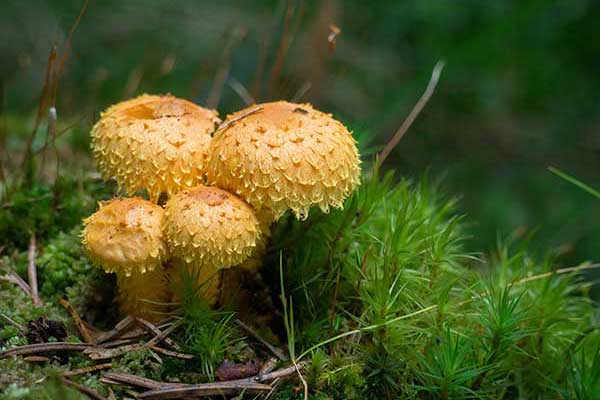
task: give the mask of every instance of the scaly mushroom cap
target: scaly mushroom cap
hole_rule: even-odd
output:
[[[166,247],[161,229],[161,220],[164,212],[161,207],[141,198],[127,198],[101,203],[98,211],[84,220],[83,243],[92,262],[101,267],[107,272],[115,272],[120,276],[128,276],[161,268],[161,263],[166,257]]]
[[[204,172],[208,155],[208,148],[216,123],[220,122],[215,111],[203,108],[188,101],[171,96],[143,95],[136,98],[121,102],[108,108],[92,129],[92,147],[98,168],[105,179],[115,177],[120,187],[130,194],[138,190],[145,189],[152,201],[157,202],[162,192],[171,195],[186,187],[191,187],[204,182]]]
[[[219,188],[200,185],[193,188],[184,190],[174,196],[167,202],[163,222],[163,230],[171,255],[198,268],[205,268],[213,271],[238,265],[250,256],[260,239],[260,229],[258,221],[252,208],[234,195]]]
[[[347,129],[330,115],[317,111],[309,104],[297,104],[281,101],[259,105],[261,109],[249,114],[250,108],[228,116],[223,128],[215,133],[210,146],[210,158],[207,169],[208,182],[237,194],[256,209],[262,215],[272,215],[273,220],[277,220],[287,209],[291,209],[297,218],[306,219],[311,206],[318,205],[324,212],[328,212],[330,207],[342,207],[344,201],[358,185],[360,180],[360,161],[355,140]],[[226,121],[232,121],[228,126]]]
[[[213,303],[217,300],[220,281],[219,270],[229,268],[245,261],[253,254],[255,249],[261,242],[261,235],[259,223],[251,207],[235,196],[219,188],[200,185],[193,188],[184,190],[175,195],[167,202],[163,222],[163,229],[170,253],[174,259],[182,262],[183,267],[187,267],[192,277],[196,278],[204,298]]]

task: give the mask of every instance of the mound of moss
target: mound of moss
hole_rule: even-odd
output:
[[[291,360],[305,365],[302,374],[312,399],[387,399],[538,398],[593,399],[600,393],[600,339],[597,310],[588,297],[591,283],[582,280],[579,272],[592,267],[586,263],[574,269],[558,270],[554,259],[529,253],[526,243],[501,243],[488,256],[471,252],[464,245],[470,228],[455,211],[455,200],[441,195],[436,185],[425,178],[416,183],[372,174],[343,208],[326,215],[314,210],[305,222],[286,217],[275,227],[254,295],[271,298],[247,301],[257,329],[274,344],[284,349]],[[0,350],[28,343],[20,327],[41,316],[65,323],[69,341],[79,341],[73,322],[56,301],[67,297],[87,321],[108,329],[118,320],[112,303],[115,282],[91,266],[81,248],[78,225],[67,223],[63,229],[40,240],[37,262],[44,307],[34,308],[29,298],[11,283],[0,281]],[[194,296],[193,288],[184,288],[181,310],[182,326],[171,335],[194,360],[186,361],[164,357],[161,364],[151,351],[135,351],[113,361],[113,371],[128,372],[153,379],[199,382],[214,381],[225,359],[230,363],[263,362],[271,355],[235,323],[239,309],[212,310]],[[0,388],[4,398],[82,398],[79,393],[63,388],[56,377],[63,371],[94,364],[78,354],[41,363],[29,363],[18,357],[0,360]],[[271,398],[284,399],[303,398],[304,384],[294,375],[278,386]],[[2,258],[2,269],[11,268],[25,274],[27,244],[14,241],[15,251]],[[97,372],[72,378],[106,396],[109,389],[99,382]],[[117,396],[128,396],[126,388],[114,389]],[[258,304],[270,304],[272,308],[256,309]]]

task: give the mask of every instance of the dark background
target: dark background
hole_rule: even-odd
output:
[[[542,251],[552,250],[564,265],[597,258],[600,241],[600,204],[593,197],[547,171],[548,166],[556,166],[596,188],[600,187],[600,2],[588,0],[538,1],[427,1],[214,1],[91,1],[72,37],[69,56],[61,76],[57,95],[58,125],[62,128],[73,126],[61,137],[62,174],[94,169],[89,159],[89,130],[100,111],[110,104],[140,93],[169,93],[218,108],[222,116],[246,105],[235,89],[242,85],[257,101],[300,98],[344,121],[361,141],[366,161],[371,159],[398,128],[426,86],[435,63],[442,58],[447,64],[433,98],[384,165],[397,170],[397,175],[418,177],[425,172],[441,180],[447,194],[460,196],[460,209],[468,216],[472,250],[485,251],[495,247],[497,239],[532,237],[531,246]],[[81,9],[82,1],[3,1],[0,5],[0,77],[6,169],[15,168],[23,140],[32,128],[50,48],[55,44],[62,55],[68,34]],[[327,40],[331,22],[342,30],[334,50]],[[39,147],[45,127],[42,123],[36,143]]]

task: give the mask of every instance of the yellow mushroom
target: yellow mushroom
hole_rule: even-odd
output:
[[[280,101],[253,106],[259,109],[252,113],[250,108],[230,115],[223,125],[223,129],[216,131],[210,146],[210,157],[207,169],[208,182],[236,194],[254,207],[261,219],[275,221],[287,210],[291,209],[299,220],[306,218],[311,206],[319,206],[325,213],[332,207],[341,208],[345,199],[353,192],[360,182],[360,161],[355,140],[345,126],[328,114],[317,111],[309,104],[298,104]]]
[[[82,235],[82,241],[91,261],[108,272],[116,274],[119,292],[118,302],[121,312],[153,320],[161,316],[154,312],[161,309],[160,303],[167,302],[170,298],[169,286],[162,265],[166,258],[167,250],[161,229],[161,221],[164,211],[161,207],[141,198],[127,198],[101,203],[98,211],[84,220],[84,229]]]
[[[167,202],[163,222],[163,229],[170,253],[176,263],[187,267],[191,274],[197,278],[202,296],[210,303],[215,303],[218,299],[220,279],[219,270],[226,269],[240,264],[247,260],[261,242],[261,235],[259,223],[253,209],[237,197],[219,188],[200,185],[193,188],[184,190],[175,195]]]
[[[208,155],[208,147],[216,124],[220,122],[215,111],[203,108],[188,101],[171,96],[143,95],[136,98],[121,102],[108,108],[92,129],[92,147],[98,168],[105,179],[115,177],[119,186],[130,195],[139,190],[146,190],[151,200],[157,202],[162,193],[169,196],[186,187],[191,187],[204,182],[204,171]]]

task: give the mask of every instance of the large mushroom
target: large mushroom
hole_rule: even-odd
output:
[[[161,230],[161,221],[164,211],[161,207],[141,198],[127,198],[101,203],[98,211],[84,220],[83,244],[92,262],[107,272],[116,274],[119,293],[118,300],[120,310],[124,313],[153,320],[161,316],[156,312],[165,311],[161,304],[169,301],[171,294],[162,265],[167,253]]]
[[[200,185],[193,188],[184,190],[175,195],[167,202],[163,222],[163,230],[173,262],[194,277],[199,285],[200,293],[209,303],[214,304],[218,299],[220,280],[220,270],[239,265],[248,259],[261,242],[261,233],[259,223],[253,209],[233,194],[219,188]]]
[[[344,201],[358,185],[360,180],[360,161],[355,141],[348,129],[330,115],[317,111],[309,104],[298,104],[282,101],[257,105],[230,115],[220,129],[216,131],[210,146],[210,158],[207,169],[208,182],[236,194],[253,206],[265,225],[280,218],[283,213],[290,208],[299,220],[306,218],[312,206],[319,206],[325,213],[332,207],[342,208]]]
[[[146,190],[150,199],[156,203],[163,193],[169,196],[186,187],[191,187],[204,182],[204,170],[207,160],[211,134],[219,120],[215,111],[206,109],[188,101],[171,96],[142,95],[133,99],[121,102],[108,108],[92,129],[92,148],[99,169],[105,179],[115,177],[119,186],[130,195],[139,190]]]

